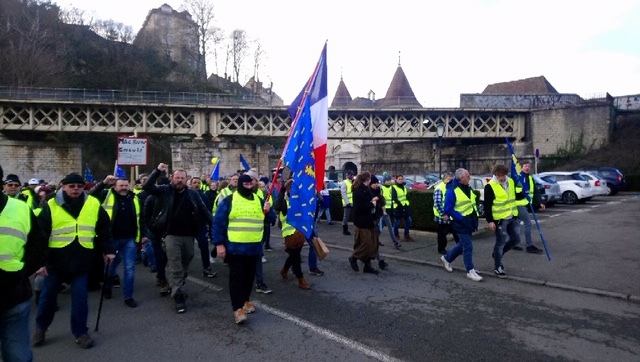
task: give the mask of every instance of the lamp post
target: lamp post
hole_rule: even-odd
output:
[[[441,155],[442,157],[442,152],[441,141],[444,134],[445,129],[445,125],[443,121],[439,120],[436,125],[437,130],[437,134],[439,141],[438,145],[439,151],[439,177],[442,178],[442,160]]]

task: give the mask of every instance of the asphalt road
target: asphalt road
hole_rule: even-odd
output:
[[[291,361],[296,360],[337,361],[399,360],[404,361],[566,361],[640,361],[640,263],[639,232],[640,200],[637,195],[624,194],[591,201],[582,205],[559,205],[539,214],[541,226],[551,254],[551,262],[545,256],[517,252],[507,253],[504,262],[509,278],[499,280],[488,273],[492,268],[491,252],[493,236],[485,232],[474,237],[474,262],[486,279],[479,284],[465,278],[461,259],[454,261],[455,273],[447,273],[437,261],[435,234],[415,233],[416,243],[404,243],[402,251],[395,251],[384,235],[382,249],[390,268],[376,276],[351,271],[347,261],[353,239],[341,234],[341,226],[321,224],[319,231],[331,249],[329,257],[320,264],[326,276],[306,276],[313,286],[309,292],[298,289],[294,282],[281,282],[278,273],[285,259],[281,239],[273,228],[272,244],[277,250],[266,254],[268,261],[264,266],[266,282],[275,290],[271,295],[253,294],[258,309],[243,326],[235,325],[228,295],[227,267],[218,262],[212,267],[219,272],[217,279],[202,279],[200,261],[196,258],[191,266],[192,276],[187,284],[187,314],[179,315],[174,312],[172,300],[157,295],[153,274],[141,265],[137,266],[135,297],[140,307],[132,309],[125,306],[119,290],[114,289],[114,299],[105,301],[99,332],[93,332],[99,298],[99,292],[90,293],[90,333],[97,343],[92,350],[82,350],[75,345],[69,327],[70,292],[63,292],[59,298],[60,310],[47,334],[47,345],[33,349],[35,360],[50,361],[209,361]],[[541,246],[537,231],[534,240]],[[304,256],[303,271],[308,270]]]

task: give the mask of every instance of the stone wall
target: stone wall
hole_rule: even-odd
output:
[[[4,172],[4,176],[11,173],[17,175],[22,183],[26,182],[32,178],[42,179],[48,182],[57,183],[68,173],[75,172],[82,174],[83,170],[82,165],[82,147],[75,145],[63,144],[47,142],[27,141],[12,141],[0,135],[0,163]]]
[[[473,94],[460,94],[460,108],[511,108],[528,109],[560,107],[582,103],[582,99],[577,94],[560,94],[538,95],[495,95]]]
[[[537,147],[542,155],[555,154],[559,148],[568,148],[572,142],[576,142],[581,138],[586,149],[596,149],[609,143],[614,124],[613,115],[613,108],[609,105],[595,105],[591,106],[571,107],[565,108],[533,111],[529,120],[530,132],[527,140],[531,141],[533,149],[527,151],[532,155]]]
[[[274,153],[271,147],[266,145],[242,144],[230,142],[195,141],[191,142],[171,143],[172,159],[171,169],[182,168],[186,170],[188,175],[210,175],[213,170],[214,166],[211,162],[212,158],[217,157],[220,163],[220,176],[228,175],[242,168],[240,161],[240,153],[244,156],[250,167],[256,168],[260,174],[270,175],[270,169],[276,167],[277,157],[275,161],[269,156]]]

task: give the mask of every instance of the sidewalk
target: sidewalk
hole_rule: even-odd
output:
[[[548,260],[546,254],[530,254],[523,251],[511,251],[505,256],[504,263],[507,273],[507,280],[605,296],[640,303],[640,288],[635,277],[623,281],[622,276],[618,277],[598,271],[606,266],[590,265],[591,273],[575,273],[576,264],[591,262],[595,254],[586,247],[554,242],[561,237],[555,237],[553,232],[547,230],[544,235],[551,250],[551,261]],[[411,234],[415,242],[401,242],[402,248],[396,251],[385,227],[379,240],[385,245],[380,247],[380,251],[387,260],[395,260],[437,268],[445,272],[439,259],[440,255],[437,251],[437,234],[433,232],[416,231],[412,230]],[[479,231],[473,234],[473,256],[474,266],[489,283],[498,278],[493,274],[493,260],[491,256],[495,239],[493,232],[489,230],[486,220],[480,219]],[[343,235],[340,221],[330,226],[323,220],[318,226],[318,232],[323,241],[331,248],[347,251],[352,251],[353,236]],[[460,255],[452,264],[455,273],[466,272]],[[532,224],[533,243],[540,248],[542,247],[536,227]],[[633,270],[640,264],[640,259],[625,260]],[[453,246],[454,242],[450,234],[447,249]],[[351,223],[348,230],[353,234],[354,227]],[[524,248],[524,235],[521,244]]]

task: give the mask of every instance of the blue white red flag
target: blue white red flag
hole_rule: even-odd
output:
[[[251,168],[246,160],[243,156],[244,155],[240,154],[240,160],[242,169],[246,170],[244,171],[249,171]]]
[[[293,180],[287,216],[287,222],[300,231],[309,239],[312,235],[316,208],[316,191],[322,189],[326,156],[326,147],[328,127],[328,113],[326,51],[325,43],[321,56],[311,77],[302,92],[296,99],[289,108],[289,113],[293,115],[292,129],[283,152],[283,163],[292,170]]]
[[[328,132],[328,102],[327,79],[327,61],[326,57],[327,45],[325,44],[319,60],[313,73],[307,84],[293,102],[288,109],[289,114],[294,121],[291,127],[295,127],[295,117],[298,112],[303,106],[302,101],[306,99],[309,103],[313,137],[313,146],[315,161],[315,168],[316,188],[318,192],[323,189],[326,164],[326,159]]]

